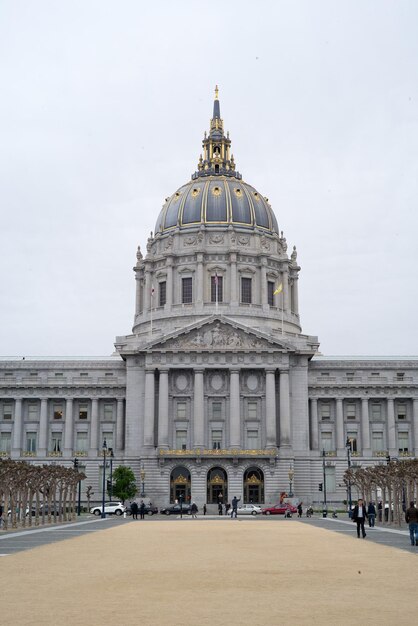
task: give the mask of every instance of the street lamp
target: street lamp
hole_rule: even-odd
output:
[[[289,497],[293,497],[292,485],[294,476],[294,471],[291,465],[290,468],[288,472],[289,484]]]
[[[141,486],[142,488],[140,496],[143,497],[145,496],[145,480],[146,474],[143,464],[140,471]]]
[[[113,448],[109,448],[110,468],[110,472],[109,491],[109,499],[111,502],[112,498],[113,478],[113,459],[114,457]]]
[[[183,494],[181,494],[179,495],[180,507],[180,516],[182,520],[183,506],[182,508],[183,500]]]
[[[102,487],[102,507],[101,518],[105,518],[106,517],[105,512],[105,491],[106,481],[105,477],[106,471],[106,460],[107,446],[106,439],[104,439],[102,448],[103,454],[103,466]]]
[[[346,442],[347,458],[348,468],[350,471],[351,465],[351,451],[352,451],[350,439],[347,437]],[[348,507],[349,517],[351,518],[352,501],[351,486],[351,482],[349,477],[348,482]]]
[[[324,495],[323,506],[323,518],[327,517],[327,501],[326,480],[326,475],[325,460],[326,454],[324,449],[323,448],[322,455],[323,475],[323,491]]]
[[[78,483],[78,500],[77,515],[80,516],[81,512],[81,480],[79,480]],[[77,457],[73,460],[74,467],[78,472],[79,470],[79,461]]]

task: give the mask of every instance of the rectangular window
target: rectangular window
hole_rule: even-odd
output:
[[[275,283],[271,281],[267,281],[267,291],[268,305],[272,307],[274,306],[274,291]]]
[[[321,403],[320,411],[321,413],[321,419],[324,420],[329,420],[331,416],[331,410],[330,403],[326,402],[328,403]]]
[[[332,433],[330,432],[322,432],[321,435],[321,445],[322,449],[326,452],[328,452],[332,451]]]
[[[257,412],[258,406],[257,402],[248,402],[248,418],[251,419],[257,419],[258,415],[258,410]]]
[[[59,378],[62,377],[63,377],[63,373],[55,373],[55,377]]]
[[[396,377],[397,380],[399,381],[403,381],[404,379],[405,374],[402,372],[397,372]]]
[[[35,453],[36,451],[37,445],[36,447],[37,440],[36,442],[37,438],[36,432],[27,432],[26,435],[26,451],[31,453]]]
[[[243,277],[241,279],[241,301],[242,303],[251,304],[252,302],[252,279]]]
[[[260,445],[259,444],[259,433],[258,429],[253,428],[249,428],[248,430],[247,428],[247,449],[252,450],[254,450],[259,449]]]
[[[106,441],[107,450],[113,449],[113,432],[111,431],[103,431],[103,442]]]
[[[329,372],[321,372],[321,377],[329,377]]]
[[[335,467],[327,466],[325,468],[325,477],[327,494],[335,492],[336,488],[335,471]]]
[[[30,377],[36,378],[38,375],[38,373],[36,372],[31,372],[30,375]]]
[[[3,407],[3,419],[6,420],[11,420],[12,418],[12,405],[10,404],[4,404]]]
[[[37,420],[39,416],[38,404],[34,403],[30,403],[28,406],[28,419],[31,420]]]
[[[186,419],[187,415],[186,414],[186,402],[177,402],[177,418],[180,419]]]
[[[188,304],[193,302],[192,280],[191,276],[186,278],[182,278],[182,303],[184,304]]]
[[[105,372],[105,377],[113,377],[113,373],[111,372]]]
[[[378,403],[375,402],[371,404],[371,414],[372,420],[380,420],[382,416],[381,405],[382,404]]]
[[[399,432],[398,435],[398,446],[399,452],[408,452],[409,448],[409,433],[407,432]]]
[[[7,432],[3,432],[1,433],[0,434],[0,452],[3,453],[8,453],[8,455],[11,451],[11,433]]]
[[[11,372],[5,372],[4,376],[6,377],[4,378],[11,378],[13,377],[13,373]]]
[[[105,403],[104,406],[103,410],[103,414],[104,420],[109,421],[113,420],[114,414],[114,405],[111,403]]]
[[[346,375],[347,381],[353,381],[354,379],[354,372],[347,372]]]
[[[372,372],[371,375],[371,377],[376,378],[380,377],[380,373],[378,372]]]
[[[80,372],[80,377],[86,378],[88,377],[88,373],[84,372],[82,372],[81,374]]]
[[[404,404],[401,404],[397,405],[397,419],[400,420],[406,420],[407,414],[406,405]]]
[[[62,433],[54,432],[51,435],[51,446],[50,451],[56,453],[60,453],[62,450]]]
[[[87,420],[88,418],[88,405],[83,403],[84,404],[79,404],[79,419],[82,420]]]
[[[349,404],[347,404],[347,414],[346,412],[347,419],[352,419],[350,420],[356,419],[356,405],[353,403]]]
[[[77,432],[76,437],[76,451],[79,452],[87,452],[88,450],[88,433],[86,432]]]
[[[213,402],[212,405],[212,418],[215,419],[222,419],[222,403],[220,402]]]
[[[212,430],[212,449],[221,449],[222,447],[222,430]]]
[[[357,432],[347,432],[347,438],[350,443],[352,452],[357,452]]]
[[[159,282],[158,287],[159,285],[159,293],[158,298],[159,298],[158,302],[160,307],[164,306],[166,303],[166,281],[161,281],[163,282]]]
[[[63,405],[61,404],[54,404],[53,409],[53,418],[54,420],[58,420],[62,419],[63,415]]]
[[[211,303],[218,302],[223,302],[223,276],[216,275],[211,277]]]
[[[375,452],[380,452],[384,451],[383,431],[376,431],[376,432],[372,432],[372,451]]]
[[[186,450],[187,448],[187,430],[181,429],[177,430],[176,431],[176,449],[182,450]]]

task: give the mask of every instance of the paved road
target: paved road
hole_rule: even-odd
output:
[[[281,516],[256,516],[241,516],[237,520],[233,520],[228,516],[209,515],[205,516],[199,515],[197,520],[193,520],[190,516],[185,516],[182,520],[175,516],[159,516],[145,517],[144,522],[132,520],[130,517],[126,518],[113,516],[103,519],[90,516],[83,516],[80,521],[53,526],[49,526],[32,529],[22,529],[15,531],[0,532],[0,557],[70,538],[128,523],[134,523],[139,525],[143,523],[163,523],[179,521],[181,523],[197,523],[201,520],[211,520],[223,523],[262,523],[266,521],[273,521],[279,524],[292,524],[297,523],[308,524],[324,528],[332,532],[344,533],[352,536],[354,541],[362,541],[363,539],[358,540],[356,534],[356,527],[353,522],[343,519],[322,518],[318,515],[311,518],[299,518],[286,519]],[[418,555],[418,548],[410,546],[408,530],[402,529],[376,527],[371,529],[366,526],[367,538],[363,541],[371,541],[381,544],[408,551]]]

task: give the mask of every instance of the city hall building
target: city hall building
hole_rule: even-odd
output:
[[[363,466],[385,461],[385,457],[411,457],[418,453],[418,362],[413,360],[379,359],[329,359],[318,355],[319,338],[302,333],[298,294],[299,267],[296,248],[289,247],[267,198],[246,182],[236,168],[229,133],[225,134],[217,90],[209,132],[204,135],[202,153],[191,179],[167,198],[143,252],[137,247],[135,270],[136,303],[132,333],[115,339],[115,356],[98,359],[32,359],[0,361],[0,456],[40,463],[58,462],[70,466],[76,456],[87,476],[83,486],[92,485],[95,499],[100,500],[103,466],[102,443],[113,449],[113,466],[123,464],[133,468],[139,487],[153,503],[163,505],[181,496],[200,505],[230,501],[234,495],[249,503],[276,503],[281,492],[292,491],[306,503],[322,500],[318,487],[325,475],[328,501],[340,502],[347,496],[342,478],[347,466],[347,440],[352,462]]]

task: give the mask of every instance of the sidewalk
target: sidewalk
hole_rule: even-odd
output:
[[[331,531],[317,525],[289,520],[260,520],[253,523],[231,522],[218,524],[201,518],[194,522],[157,520],[147,523],[103,524],[103,530],[11,555],[1,561],[0,580],[2,591],[2,625],[33,625],[54,626],[63,619],[75,626],[88,623],[93,626],[116,622],[122,626],[183,626],[190,623],[206,626],[229,626],[235,615],[253,626],[291,622],[298,626],[312,626],[312,622],[336,626],[358,626],[358,614],[370,625],[388,626],[397,622],[401,613],[404,621],[416,621],[416,584],[418,561],[414,554],[346,536],[345,532]],[[339,528],[351,532],[346,522],[341,521]],[[50,611],[53,597],[55,610]]]

